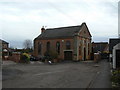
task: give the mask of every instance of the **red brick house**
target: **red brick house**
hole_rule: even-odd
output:
[[[5,41],[0,39],[1,47],[0,45],[1,49],[0,52],[2,53],[1,57],[2,55],[2,59],[7,59],[9,55],[9,43]]]
[[[34,52],[35,56],[44,56],[44,53],[47,51],[53,51],[57,53],[58,53],[58,58],[64,60],[77,60],[75,61],[82,60],[89,60],[91,56],[91,45],[92,47],[91,41],[91,37],[92,37],[86,24],[87,23],[82,23],[81,25],[75,26],[64,27],[56,28],[52,28],[48,29],[42,28],[41,30],[41,34],[37,37],[34,39]]]

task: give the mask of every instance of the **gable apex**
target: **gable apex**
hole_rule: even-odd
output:
[[[84,26],[85,26],[87,30],[89,35],[90,35],[91,38],[92,36],[90,32],[86,23],[84,21],[81,25],[81,27],[84,28]],[[82,28],[81,31],[80,32],[83,30]]]

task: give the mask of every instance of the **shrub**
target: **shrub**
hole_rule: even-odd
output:
[[[112,75],[111,79],[114,84],[118,87],[120,87],[120,70],[116,70],[112,72]]]
[[[30,58],[29,54],[25,53],[22,53],[21,56],[21,62],[24,63],[29,63],[30,62]]]

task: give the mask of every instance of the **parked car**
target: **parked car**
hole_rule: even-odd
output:
[[[30,59],[30,61],[38,61],[39,59],[37,57],[31,56]]]

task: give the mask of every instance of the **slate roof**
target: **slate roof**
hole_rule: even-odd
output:
[[[99,51],[103,53],[105,49],[108,45],[108,42],[94,42],[93,45],[94,49],[94,53],[97,53]]]
[[[41,39],[54,38],[60,38],[73,37],[75,33],[79,32],[81,29],[82,25],[77,25],[79,26],[72,26],[66,27],[54,28],[46,29],[43,33],[39,35],[36,39]]]
[[[119,43],[120,43],[120,38],[112,38],[110,39],[109,40],[109,50],[112,54],[112,51],[113,47]]]

